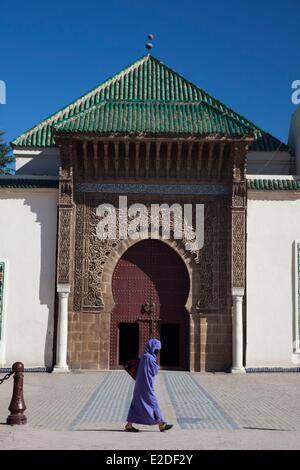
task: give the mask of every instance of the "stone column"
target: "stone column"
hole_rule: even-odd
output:
[[[57,289],[58,294],[59,298],[58,313],[57,338],[56,364],[53,370],[54,373],[63,372],[70,372],[67,363],[67,351],[68,329],[68,299],[70,291],[70,285],[66,284],[58,284]]]
[[[245,289],[245,280],[246,240],[246,219],[247,197],[246,170],[246,155],[250,144],[254,136],[248,136],[239,141],[234,141],[232,149],[232,181],[231,204],[230,210],[231,216],[231,285],[233,305],[232,318],[232,364],[231,373],[245,373],[245,369],[243,365],[243,300]]]
[[[195,324],[194,315],[191,313],[189,313],[189,339],[190,343],[189,356],[189,371],[194,373],[195,369],[195,327],[194,329]]]
[[[74,218],[73,183],[73,165],[75,158],[72,141],[66,141],[60,142],[56,136],[56,143],[60,150],[60,154],[61,166],[59,170],[59,190],[58,213],[58,231],[57,254],[57,291],[59,300],[58,311],[57,336],[57,348],[56,363],[53,372],[68,372],[67,357],[68,321],[68,300],[70,291],[70,287],[73,281],[74,259]]]
[[[231,371],[233,373],[245,373],[245,369],[243,366],[243,304],[244,288],[232,288],[233,308],[233,313],[232,336],[232,351],[233,359]]]

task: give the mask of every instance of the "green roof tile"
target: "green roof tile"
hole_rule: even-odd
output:
[[[111,101],[113,102],[104,102],[95,106],[90,109],[62,121],[53,125],[57,132],[81,132],[120,133],[124,132],[158,134],[172,134],[173,132],[177,134],[227,134],[227,129],[231,128],[231,135],[242,135],[249,134],[249,128],[241,123],[236,122],[235,118],[225,115],[218,111],[211,109],[211,106],[205,103],[140,102],[129,101],[127,102]]]
[[[283,179],[278,179],[247,179],[247,185],[248,189],[257,190],[287,190],[300,191],[300,180]]]
[[[43,121],[39,124],[23,134],[12,142],[13,146],[30,147],[41,147],[54,146],[53,128],[60,132],[96,132],[100,133],[111,132],[133,133],[142,132],[148,133],[185,134],[194,134],[201,135],[209,133],[216,133],[230,136],[235,135],[254,134],[253,150],[288,150],[287,146],[211,96],[148,54],[83,96]]]
[[[58,188],[58,181],[56,180],[46,180],[40,179],[42,180],[32,179],[22,179],[20,178],[16,179],[12,178],[0,178],[0,188],[35,188]]]

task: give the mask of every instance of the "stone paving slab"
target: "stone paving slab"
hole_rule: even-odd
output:
[[[177,421],[179,425],[182,429],[239,429],[238,425],[224,409],[194,378],[190,373],[170,373],[172,372],[163,375],[166,382],[170,398],[175,410]]]
[[[275,430],[286,431],[300,431],[300,374],[263,374],[238,375],[232,380],[230,374],[215,374],[212,376],[209,374],[193,374],[194,379],[205,388],[208,393],[211,393],[219,404],[242,428],[247,429]]]
[[[205,374],[182,372],[161,371],[156,380],[156,391],[165,419],[175,425],[169,433],[159,433],[156,426],[140,426],[141,432],[135,438],[130,434],[122,432],[131,400],[134,382],[124,371],[109,371],[107,372],[85,372],[65,374],[27,373],[24,380],[24,394],[27,410],[28,425],[11,427],[5,425],[13,384],[12,379],[3,383],[0,387],[0,440],[0,448],[79,448],[124,449],[133,447],[138,449],[149,448],[185,449],[200,448],[300,448],[300,374],[250,374],[242,375],[220,374]]]
[[[0,450],[7,450],[101,450],[132,450],[149,449],[158,451],[163,449],[180,451],[189,449],[202,450],[241,449],[266,450],[271,449],[300,450],[300,432],[294,432],[250,430],[212,430],[208,431],[202,430],[190,430],[173,429],[165,434],[151,428],[142,432],[134,434],[126,433],[118,429],[108,429],[104,427],[100,429],[81,431],[57,431],[32,428],[27,425],[18,427],[0,426]]]
[[[31,426],[37,428],[59,430],[68,429],[80,410],[92,394],[97,386],[102,382],[107,374],[106,372],[95,373],[77,373],[61,374],[39,373],[26,373],[24,379],[24,397],[27,408],[25,413]],[[11,379],[0,386],[0,423],[5,422],[8,414],[7,410],[11,398],[13,379]]]
[[[134,386],[134,382],[127,373],[113,372],[108,372],[104,378],[87,401],[75,419],[71,424],[71,428],[85,427],[99,423],[125,423],[132,396]]]

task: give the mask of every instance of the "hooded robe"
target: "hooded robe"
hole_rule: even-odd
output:
[[[161,350],[161,344],[159,340],[155,339],[150,339],[146,345],[144,354],[140,358],[132,400],[127,419],[128,422],[149,425],[153,425],[160,422],[164,422],[157,399],[156,398],[154,388],[154,377],[159,373],[159,367],[156,361],[156,356],[154,350]]]

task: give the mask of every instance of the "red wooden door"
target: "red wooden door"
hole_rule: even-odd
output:
[[[111,339],[110,362],[112,368],[119,366],[119,358],[124,356],[119,354],[120,338],[120,324],[136,322],[139,326],[138,330],[139,354],[143,352],[146,343],[150,337],[160,338],[160,325],[165,324],[164,336],[169,329],[171,334],[172,328],[167,325],[177,325],[179,333],[175,339],[178,344],[172,344],[172,337],[168,338],[167,345],[179,348],[178,363],[173,366],[183,369],[188,369],[188,347],[189,343],[188,328],[188,315],[184,308],[189,290],[189,277],[185,265],[177,253],[165,243],[157,240],[145,240],[137,243],[127,250],[118,263],[113,274],[112,288],[115,304],[111,319]],[[124,344],[124,337],[121,342]]]

